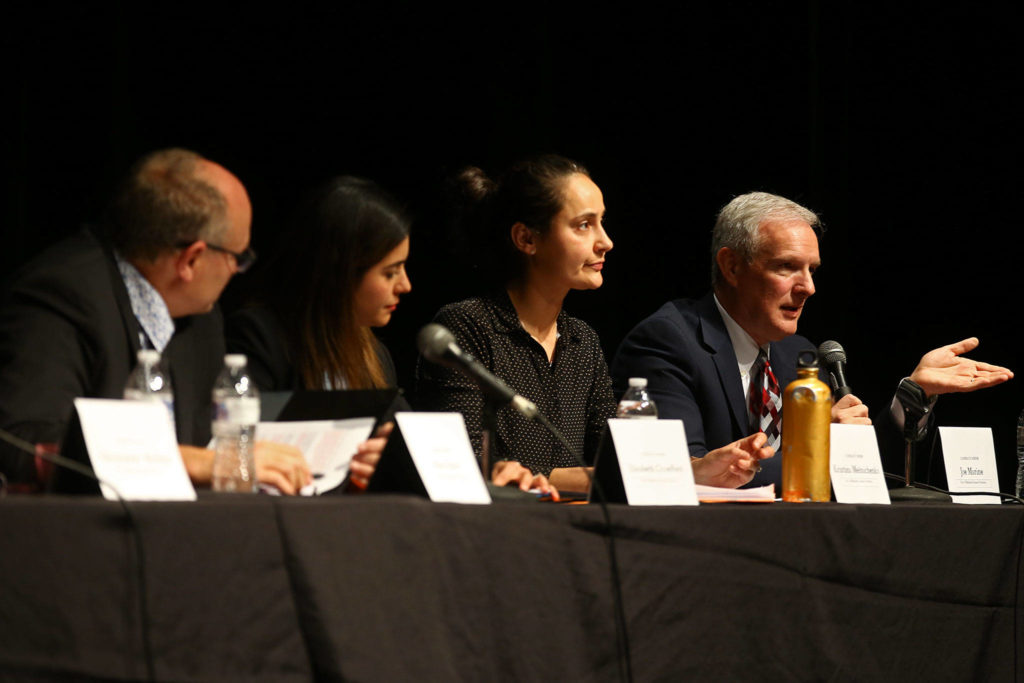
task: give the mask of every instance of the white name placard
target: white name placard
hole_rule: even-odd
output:
[[[692,468],[682,420],[609,419],[608,424],[615,447],[627,500],[630,505],[699,505],[694,481]]]
[[[450,502],[488,504],[491,500],[470,443],[462,413],[426,413],[400,412],[395,415],[398,428],[431,500],[435,502]]]
[[[196,500],[196,494],[188,476],[176,442],[176,438],[168,410],[163,403],[152,401],[135,401],[77,398],[74,403],[79,415],[84,438],[94,472],[101,479],[113,485],[125,500]],[[117,500],[117,496],[109,486],[101,484],[102,494],[109,500]]]
[[[830,424],[830,471],[832,486],[838,503],[879,504],[891,504],[882,466],[875,430],[871,425]]]
[[[999,488],[992,432],[990,428],[940,427],[939,428],[949,491],[985,491],[998,492]],[[970,496],[952,496],[953,502],[968,504],[1000,504],[999,496]]]

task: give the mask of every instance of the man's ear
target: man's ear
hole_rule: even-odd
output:
[[[532,255],[536,253],[536,244],[537,234],[531,229],[521,222],[517,222],[510,228],[510,236],[514,246],[521,252],[528,255]]]
[[[174,264],[175,272],[179,279],[185,282],[191,282],[194,278],[196,274],[196,264],[201,254],[207,250],[206,243],[201,240],[197,240],[187,247],[178,252],[174,260]]]
[[[739,254],[729,247],[721,247],[716,254],[716,262],[724,280],[729,284],[734,287],[738,286],[738,281],[737,272],[742,260]]]

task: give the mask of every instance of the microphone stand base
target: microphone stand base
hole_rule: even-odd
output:
[[[509,486],[498,486],[488,481],[486,485],[493,503],[536,503],[540,500],[537,495],[523,491],[517,487]]]
[[[927,489],[915,487],[911,485],[889,490],[889,496],[891,501],[895,503],[952,503],[950,495],[944,493]]]

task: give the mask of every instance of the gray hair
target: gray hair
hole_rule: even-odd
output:
[[[759,226],[769,220],[800,220],[807,223],[819,233],[821,229],[820,220],[814,212],[786,198],[764,192],[752,192],[734,198],[720,210],[713,230],[711,248],[711,270],[713,287],[717,287],[725,282],[717,261],[717,253],[723,247],[728,247],[750,264],[760,247],[761,237]]]
[[[164,251],[199,240],[217,243],[227,228],[225,198],[214,186],[197,175],[199,164],[205,159],[196,153],[182,149],[168,149],[151,153],[135,164],[122,184],[108,210],[106,222],[111,243],[125,258],[153,260]]]

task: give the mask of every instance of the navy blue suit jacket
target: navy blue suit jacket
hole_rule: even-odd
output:
[[[616,391],[622,393],[630,377],[647,377],[650,394],[657,404],[660,418],[683,420],[691,456],[701,457],[709,451],[752,434],[736,358],[727,329],[710,293],[698,301],[682,299],[669,302],[634,328],[620,345],[611,369]],[[770,362],[782,389],[796,378],[796,362],[799,351],[816,348],[805,337],[794,335],[770,345]],[[747,486],[758,486],[773,483],[781,491],[781,458],[777,455],[763,463],[763,468]]]

